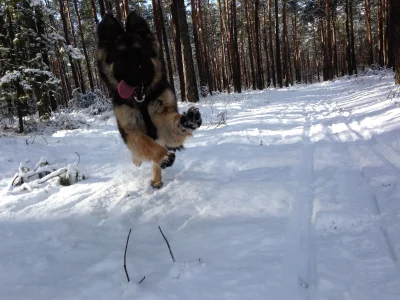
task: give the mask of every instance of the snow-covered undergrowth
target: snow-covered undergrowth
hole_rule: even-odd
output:
[[[314,299],[390,300],[400,299],[400,98],[393,96],[393,74],[381,72],[360,77],[288,88],[209,97],[199,104],[205,124],[186,145],[186,150],[178,153],[175,164],[164,172],[164,187],[158,191],[150,188],[151,166],[145,163],[140,169],[133,166],[129,153],[118,134],[114,118],[109,115],[81,115],[87,125],[73,130],[59,130],[43,133],[43,137],[10,137],[0,138],[0,189],[5,191],[20,162],[28,159],[34,164],[44,155],[56,163],[65,165],[77,162],[77,153],[90,178],[67,187],[55,184],[47,188],[2,195],[0,202],[0,298],[9,299]],[[123,267],[123,259],[126,237],[132,228],[127,255],[127,268],[132,282],[127,283]],[[157,226],[161,226],[171,246],[177,262],[173,262]],[[136,282],[147,276],[140,285]]]

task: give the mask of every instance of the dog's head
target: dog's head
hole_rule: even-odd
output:
[[[136,100],[140,102],[144,100],[146,91],[157,79],[160,76],[161,64],[159,56],[159,45],[156,39],[145,20],[135,12],[131,12],[128,16],[124,28],[118,20],[110,14],[105,14],[98,27],[98,48],[97,57],[99,69],[103,79],[114,92],[118,92],[121,98],[127,99],[133,96]]]

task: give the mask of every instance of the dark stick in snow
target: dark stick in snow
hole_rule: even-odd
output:
[[[146,277],[145,276],[137,283],[140,284],[144,281]]]
[[[171,249],[168,241],[163,233],[163,231],[162,231],[160,226],[158,226],[159,229],[168,247],[171,257],[174,263],[175,261],[175,259]]]
[[[78,152],[76,152],[74,153],[78,155],[78,161],[77,165],[79,165],[80,161],[80,156]]]
[[[131,229],[130,228],[129,233],[127,237],[126,245],[124,255],[124,268],[128,282],[130,282],[130,280],[126,266],[126,254],[129,241],[129,238],[131,233]]]

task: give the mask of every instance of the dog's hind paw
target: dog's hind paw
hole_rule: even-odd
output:
[[[163,169],[167,168],[168,167],[172,166],[175,160],[175,153],[173,152],[168,152],[168,153],[163,159],[160,164],[160,168]]]
[[[156,189],[160,189],[163,185],[163,182],[162,181],[158,181],[156,182],[152,180],[151,182],[151,186]]]
[[[181,118],[180,121],[181,126],[189,130],[194,130],[200,127],[202,123],[202,120],[201,115],[198,108],[194,107],[190,107],[187,112],[183,113]]]

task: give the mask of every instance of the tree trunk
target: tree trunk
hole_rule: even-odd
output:
[[[356,56],[354,38],[354,31],[353,12],[353,0],[350,0],[349,10],[350,16],[350,30],[351,40],[350,38],[351,43],[350,45],[351,51],[351,55],[352,69],[354,74],[357,74],[357,67]]]
[[[228,63],[226,60],[226,56],[225,41],[228,40],[223,37],[227,35],[226,30],[225,21],[223,15],[223,10],[224,10],[221,4],[221,0],[218,0],[218,3],[220,15],[220,23],[221,31],[220,35],[221,43],[221,48],[222,68],[222,72],[223,88],[229,93],[230,93],[230,89],[228,75]],[[227,44],[229,45],[229,40]]]
[[[184,69],[186,85],[187,93],[187,101],[192,102],[198,102],[199,100],[196,78],[193,61],[191,44],[190,43],[188,27],[186,17],[186,9],[185,5],[184,0],[171,0],[175,3],[177,10],[181,41],[183,50],[184,64]]]
[[[400,85],[400,17],[399,19],[400,13],[400,2],[395,0],[392,0],[390,4],[391,6],[390,26],[391,32],[393,50],[395,78],[395,84],[396,84]]]
[[[97,15],[97,11],[96,7],[95,0],[91,0],[91,7],[94,20],[97,25],[99,22]]]
[[[264,44],[264,48],[266,60],[267,76],[267,87],[270,87],[271,83],[270,65],[269,60],[268,46],[267,31],[267,21],[266,6],[264,6],[263,25]]]
[[[199,11],[199,28],[200,32],[199,36],[201,43],[200,43],[202,54],[202,61],[204,65],[204,69],[208,84],[210,94],[212,94],[213,88],[212,75],[210,60],[209,55],[210,51],[207,49],[211,43],[210,40],[207,40],[207,37],[211,36],[208,34],[207,17],[207,11],[206,11],[204,19],[206,23],[204,27],[203,22],[203,17],[201,1],[197,0],[197,3]]]
[[[282,76],[281,57],[280,50],[279,29],[279,17],[278,4],[278,0],[275,0],[275,30],[276,50],[276,66],[277,72],[276,70],[277,76],[277,81],[280,88],[282,88],[283,87]]]
[[[158,8],[161,26],[163,40],[164,42],[164,48],[166,56],[167,63],[169,76],[170,85],[174,93],[175,93],[174,80],[173,75],[173,71],[171,59],[170,50],[168,41],[168,37],[166,32],[164,20],[164,14],[162,9],[161,0],[156,0],[158,4]]]
[[[207,80],[204,68],[204,64],[202,60],[202,55],[200,47],[199,36],[199,26],[197,2],[196,0],[191,0],[191,14],[193,26],[193,35],[195,47],[195,51],[198,70],[199,75],[200,85],[201,94],[204,98],[207,94],[206,88],[207,82]]]
[[[120,5],[120,1],[118,0],[114,0],[114,4],[116,13],[116,18],[121,21],[122,19],[121,9]]]
[[[83,31],[81,21],[80,15],[77,4],[77,0],[73,0],[76,14],[78,21],[78,27],[80,34],[81,38],[82,46],[84,53],[85,58],[87,67],[87,71],[89,80],[89,84],[92,91],[94,90],[93,77],[89,59],[86,47]]]
[[[257,72],[257,88],[261,90],[264,88],[262,64],[262,61],[260,49],[260,35],[259,30],[260,32],[259,9],[259,0],[255,0],[255,7],[254,11],[255,17],[255,25],[254,23],[255,29],[255,42],[256,52]]]
[[[273,44],[272,25],[273,27],[272,18],[272,0],[268,0],[268,11],[269,27],[268,25],[269,31],[269,45],[271,61],[271,68],[272,68],[271,72],[272,76],[273,86],[276,87],[276,79],[275,62],[275,58],[273,48]]]
[[[73,40],[73,45],[76,49],[77,45],[77,40],[74,28],[74,25],[72,21],[70,9],[69,0],[66,0],[66,6],[67,14]],[[77,74],[78,72],[78,79],[80,83],[80,84],[81,91],[84,95],[86,92],[85,82],[83,78],[83,73],[82,69],[81,62],[80,60],[77,60],[76,63],[78,67]]]
[[[156,30],[156,33],[157,39],[160,47],[160,51],[163,55],[163,48],[162,33],[160,16],[158,4],[157,0],[152,0],[152,4],[154,21]]]
[[[125,18],[127,18],[127,17],[129,13],[129,7],[128,0],[123,0],[123,5]]]
[[[370,0],[364,0],[365,8],[365,17],[367,36],[368,56],[368,57],[367,61],[368,65],[373,65],[374,61],[373,46],[372,36],[371,21],[371,7]]]
[[[283,0],[282,19],[283,26],[282,35],[282,42],[283,62],[283,73],[285,80],[285,87],[289,87],[289,75],[288,56],[288,52],[286,40],[287,40],[287,29],[286,10],[286,0]]]
[[[64,38],[67,45],[69,45],[71,44],[69,39],[67,22],[65,16],[64,12],[65,10],[64,6],[64,2],[63,0],[59,0],[60,8],[60,14],[63,26],[64,34]],[[72,58],[70,54],[68,54],[68,56],[71,68],[73,78],[75,85],[76,88],[80,86],[76,69]]]
[[[349,21],[350,23],[349,8],[349,1],[351,0],[345,0],[345,4],[346,20],[346,59],[347,63],[348,75],[352,75],[353,73],[352,55],[351,50],[351,43],[350,26]]]
[[[103,17],[106,11],[105,7],[104,0],[99,0],[99,4],[100,12],[101,17]]]
[[[327,38],[326,43],[326,67],[327,79],[332,81],[333,77],[332,59],[332,55],[331,26],[330,5],[330,4],[329,0],[326,0],[326,20],[327,24],[326,29],[327,34],[326,37]]]
[[[245,0],[244,4],[245,8],[246,22],[246,28],[248,45],[248,49],[249,53],[248,56],[250,62],[250,66],[252,85],[252,89],[256,91],[256,80],[254,64],[254,58],[252,40],[252,35],[250,31],[250,23],[248,9],[248,2],[249,1]]]
[[[238,38],[237,21],[236,4],[236,0],[232,0],[231,5],[231,15],[232,13],[231,22],[231,26],[232,46],[233,62],[234,66],[233,71],[233,75],[235,91],[239,93],[241,93],[241,80],[240,59],[238,47]]]
[[[36,21],[36,25],[37,33],[40,38],[41,51],[43,62],[47,67],[50,71],[50,63],[48,53],[47,46],[45,42],[45,31],[43,19],[43,14],[41,9],[35,9]],[[39,113],[39,117],[45,117],[45,118],[49,117],[51,113],[50,108],[53,112],[57,109],[57,105],[55,97],[53,91],[48,91],[44,96],[42,102],[43,105],[41,110],[38,109]]]
[[[177,0],[172,0],[171,3],[171,12],[172,18],[175,28],[175,44],[176,60],[179,77],[181,93],[181,100],[183,101],[187,101],[186,96],[185,79],[183,67],[182,53],[181,38],[181,30],[179,21],[177,4]]]

